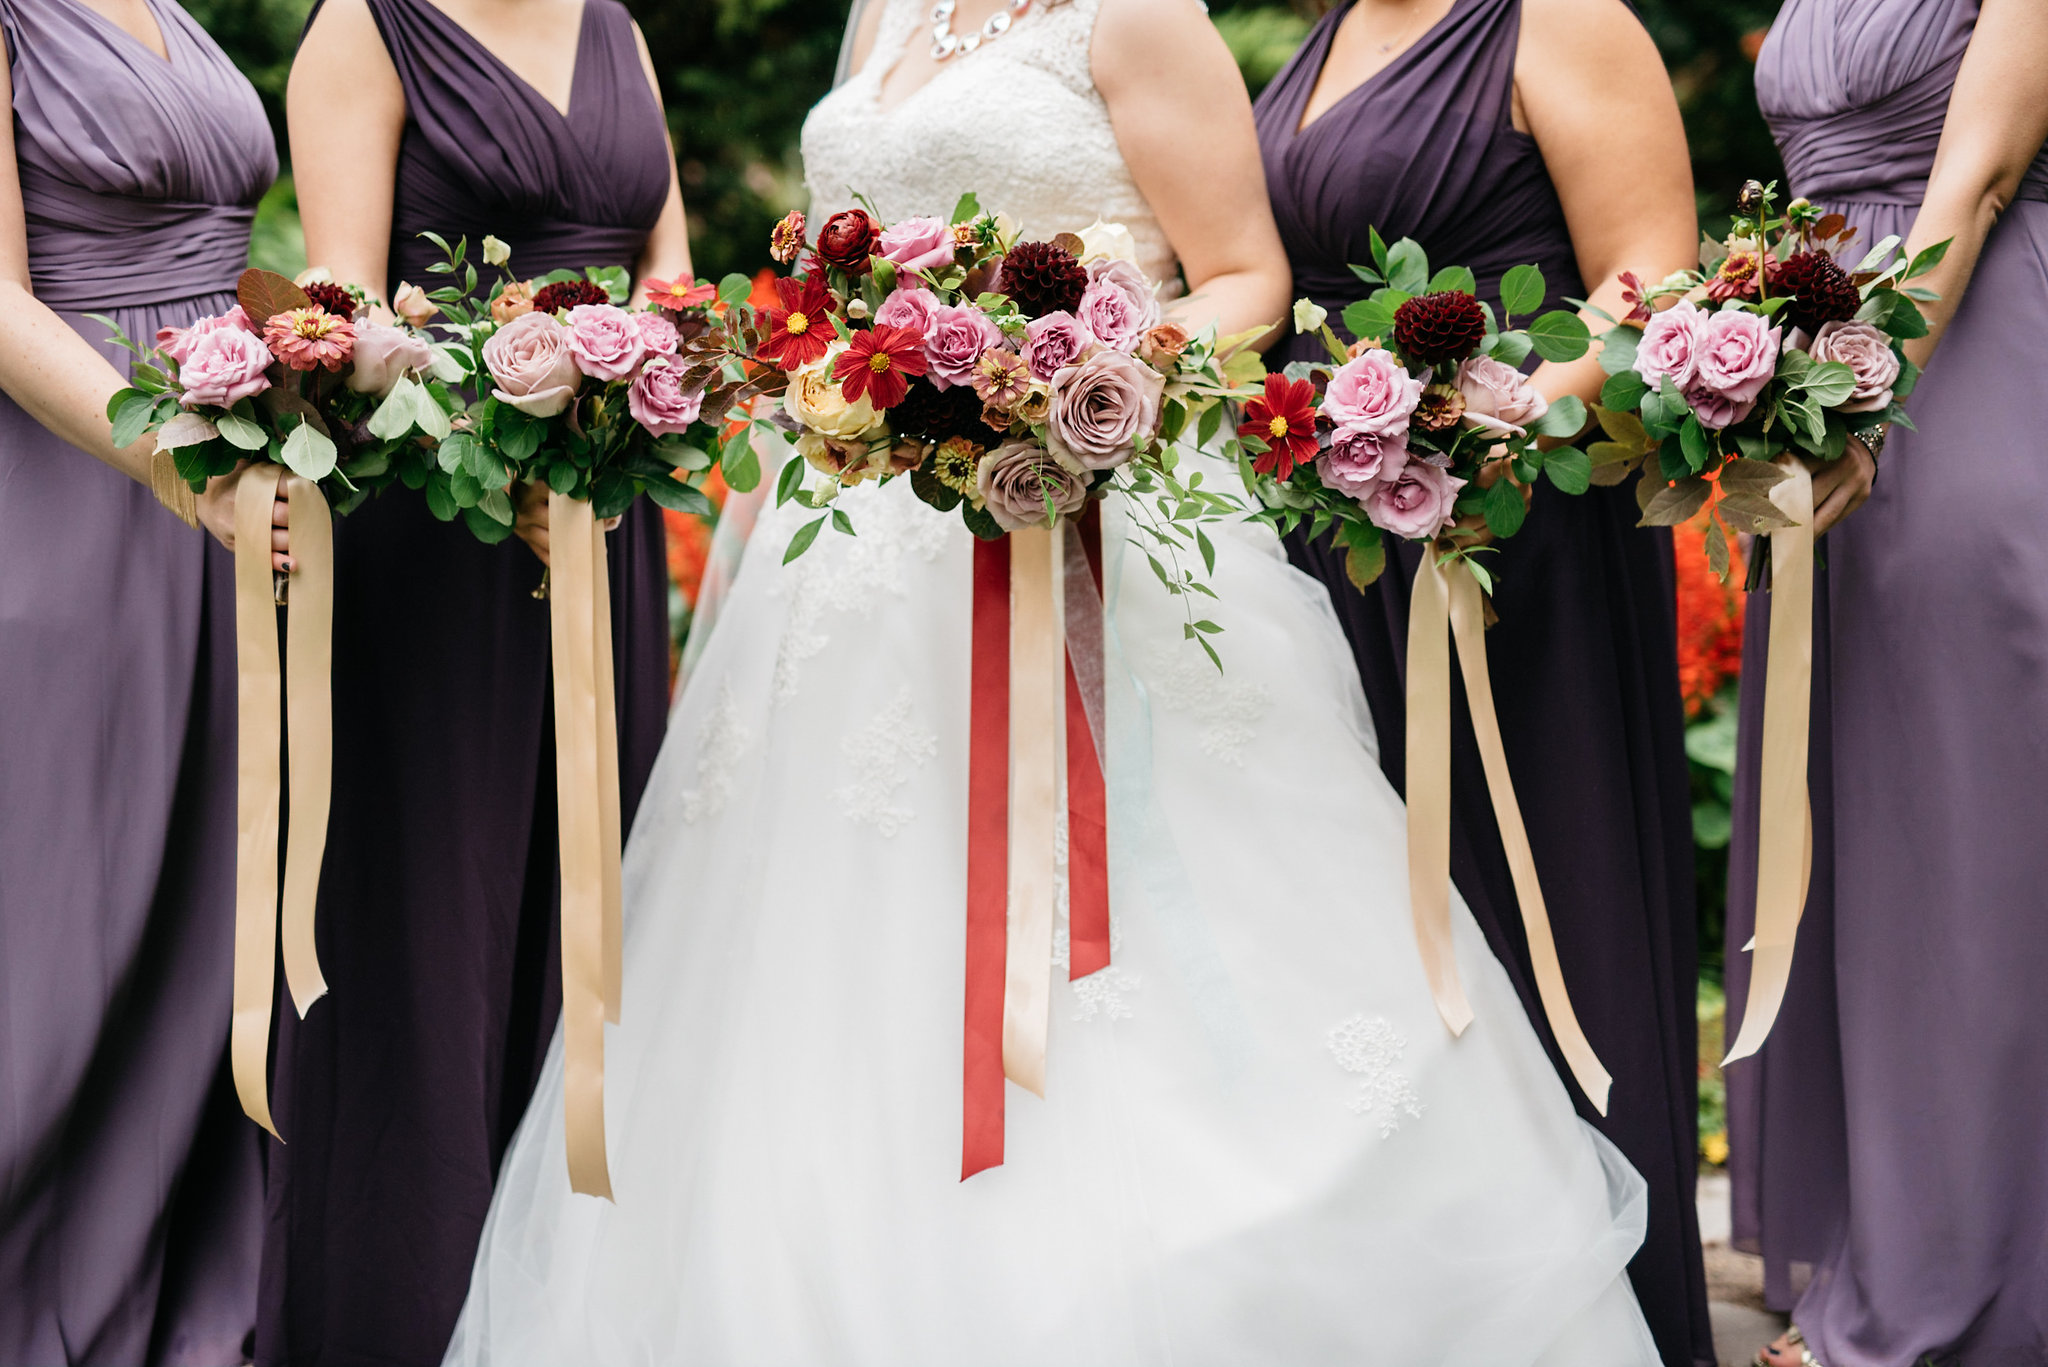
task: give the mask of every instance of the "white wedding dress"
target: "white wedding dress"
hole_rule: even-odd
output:
[[[1379,770],[1363,696],[1323,588],[1292,570],[1264,530],[1219,534],[1214,584],[1224,673],[1181,639],[1181,614],[1107,508],[1114,966],[1073,984],[1056,971],[1046,1098],[1008,1087],[1006,1164],[960,1182],[971,536],[898,482],[845,495],[857,537],[826,534],[792,566],[780,563],[801,509],[763,515],[713,634],[683,692],[626,852],[624,1021],[608,1031],[607,1113],[615,1204],[569,1192],[564,1152],[561,1037],[506,1160],[448,1362],[545,1367],[1320,1367],[1324,1364],[1639,1367],[1657,1358],[1622,1271],[1644,1234],[1643,1182],[1576,1116],[1507,979],[1461,902],[1455,906],[1458,960],[1478,1019],[1454,1040],[1434,1012],[1410,926],[1402,806]],[[1173,252],[1126,170],[1088,68],[1096,0],[1031,10],[1004,38],[953,64],[895,110],[877,105],[878,77],[925,24],[925,0],[889,4],[871,62],[811,112],[802,144],[820,219],[864,192],[886,218],[947,213],[967,188],[1041,235],[1119,219],[1134,232],[1155,278],[1171,274]]]

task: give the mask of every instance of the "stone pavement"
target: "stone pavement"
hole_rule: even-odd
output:
[[[1708,1279],[1712,1325],[1720,1367],[1749,1367],[1757,1351],[1784,1329],[1786,1318],[1765,1309],[1762,1292],[1762,1259],[1730,1248],[1729,1183],[1725,1174],[1702,1175],[1697,1197]]]

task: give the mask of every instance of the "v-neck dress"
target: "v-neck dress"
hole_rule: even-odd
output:
[[[1499,621],[1486,636],[1505,751],[1552,916],[1564,975],[1580,1020],[1614,1080],[1609,1115],[1598,1117],[1573,1087],[1583,1115],[1621,1148],[1651,1186],[1649,1235],[1630,1272],[1666,1363],[1713,1361],[1694,1199],[1696,1163],[1696,939],[1688,774],[1676,664],[1674,588],[1669,534],[1636,528],[1638,511],[1627,487],[1569,497],[1539,486],[1527,527],[1502,547],[1493,566]],[[1546,308],[1584,292],[1563,210],[1534,137],[1513,127],[1511,111],[1521,0],[1457,0],[1443,19],[1379,72],[1302,129],[1301,118],[1348,5],[1327,14],[1259,99],[1256,114],[1273,209],[1295,273],[1295,289],[1337,314],[1363,291],[1348,265],[1369,260],[1368,231],[1419,240],[1436,265],[1465,264],[1497,308],[1500,276],[1517,263],[1539,264],[1550,288]],[[1296,536],[1289,556],[1325,584],[1352,647],[1381,742],[1382,768],[1398,787],[1404,779],[1406,609],[1419,554],[1404,546],[1366,593],[1351,587],[1338,551]],[[1460,685],[1454,682],[1452,876],[1512,977],[1547,1047],[1553,1043],[1532,982],[1526,938]],[[1322,356],[1313,337],[1282,341],[1268,363]]]
[[[237,1363],[253,1318],[260,1229],[261,1151],[222,1077],[231,1006],[235,721],[231,561],[224,550],[159,507],[147,489],[60,439],[0,394],[0,1364]],[[254,91],[202,29],[170,0],[150,0],[167,56],[75,0],[0,0],[12,93],[12,123],[32,292],[124,371],[129,358],[86,313],[110,314],[137,341],[232,305],[256,204],[276,173],[272,135]]]
[[[332,990],[301,1023],[286,1012],[275,1054],[274,1107],[286,1144],[271,1144],[258,1358],[263,1364],[438,1364],[459,1309],[499,1160],[522,1115],[558,1012],[557,876],[548,604],[534,597],[542,566],[519,540],[484,547],[459,523],[438,523],[415,493],[393,489],[337,524],[334,638],[335,750],[333,813],[319,909],[320,956]],[[440,254],[417,233],[505,239],[519,273],[633,263],[663,207],[672,174],[664,127],[641,65],[630,19],[618,0],[586,0],[566,115],[428,0],[370,0],[370,9],[402,83],[408,108],[397,168],[388,285],[437,283],[425,270]],[[666,576],[660,515],[643,500],[610,539],[623,808],[629,824],[664,731],[667,705]]]

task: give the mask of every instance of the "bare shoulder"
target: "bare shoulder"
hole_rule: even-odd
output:
[[[1623,62],[1633,66],[1646,62],[1662,67],[1652,38],[1625,0],[1522,0],[1521,58],[1535,58],[1543,67],[1600,68]]]
[[[394,65],[367,0],[324,0],[306,31],[293,63],[294,77],[302,67],[329,73],[337,68],[354,72],[351,83],[357,95],[394,93],[401,89]]]
[[[1117,90],[1167,83],[1198,89],[1224,72],[1241,83],[1227,48],[1200,0],[1095,0],[1099,5],[1091,48],[1091,66],[1097,84],[1107,99]]]
[[[850,15],[854,30],[851,50],[849,56],[848,74],[856,73],[863,67],[874,46],[888,0],[853,0],[853,11]]]

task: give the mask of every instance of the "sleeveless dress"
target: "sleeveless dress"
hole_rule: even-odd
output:
[[[230,557],[208,536],[178,523],[143,487],[56,437],[0,394],[0,879],[0,1363],[239,1363],[253,1318],[261,1208],[261,1151],[224,1078],[232,970],[235,690]],[[170,59],[74,0],[0,0],[32,290],[93,344],[109,335],[84,313],[111,314],[135,340],[232,306],[256,204],[277,170],[271,133],[254,91],[195,22],[169,0],[150,4]],[[106,344],[103,353],[124,372],[129,354]]]
[[[1735,1238],[1766,1255],[1767,1290],[1831,1367],[1895,1367],[1932,1356],[1968,1364],[2048,1364],[2048,1057],[2041,983],[2048,978],[2044,772],[2048,764],[2048,554],[2037,535],[2048,505],[2040,448],[2048,407],[2039,382],[2048,353],[2048,156],[2038,158],[1987,240],[1968,291],[1908,408],[1919,431],[1895,429],[1870,500],[1824,539],[1816,606],[1811,784],[1817,856],[1785,1010],[1761,1054],[1728,1070]],[[1758,61],[1758,98],[1783,151],[1792,190],[1849,216],[1866,240],[1908,233],[1925,190],[1955,79],[1978,17],[1975,0],[1790,0]],[[1769,596],[1753,596],[1745,643],[1743,739],[1730,887],[1729,1003],[1735,1013],[1747,990],[1746,942],[1754,922],[1755,789]]]
[[[453,1325],[500,1158],[524,1109],[559,1007],[555,801],[547,602],[533,598],[542,567],[517,539],[486,548],[461,525],[436,522],[419,496],[396,488],[336,524],[334,799],[319,915],[320,957],[332,989],[303,1023],[281,1012],[273,1099],[285,1145],[272,1144],[258,1358],[263,1363],[430,1363],[438,1361]],[[503,237],[521,274],[634,262],[665,201],[671,168],[661,117],[639,61],[630,19],[618,0],[586,0],[567,117],[427,0],[371,0],[370,8],[403,84],[408,109],[397,172],[389,282],[435,283],[425,269],[439,254],[416,233]],[[642,500],[609,539],[624,812],[629,822],[663,734],[667,704],[667,588],[659,511]]]
[[[1556,1052],[1534,985],[1521,917],[1462,693],[1454,682],[1452,873],[1586,1118],[1621,1149],[1650,1185],[1650,1226],[1630,1275],[1667,1365],[1714,1361],[1696,1216],[1696,938],[1688,772],[1676,662],[1674,589],[1669,533],[1636,529],[1637,507],[1627,486],[1572,497],[1540,484],[1526,528],[1502,546],[1494,566],[1498,620],[1486,636],[1504,747],[1552,917],[1564,976],[1585,1031],[1615,1081],[1606,1118],[1586,1104]],[[1496,309],[1500,275],[1518,263],[1542,267],[1553,307],[1584,292],[1561,206],[1534,138],[1514,128],[1510,115],[1521,0],[1457,0],[1442,22],[1304,129],[1301,118],[1348,5],[1328,13],[1260,97],[1256,111],[1275,216],[1295,271],[1295,289],[1337,314],[1364,291],[1347,266],[1370,261],[1367,230],[1419,240],[1437,265],[1467,264]],[[1297,535],[1288,546],[1294,563],[1324,581],[1348,637],[1381,738],[1381,766],[1396,787],[1404,783],[1405,677],[1408,596],[1420,554],[1406,545],[1364,594],[1348,582],[1341,553]],[[1267,363],[1324,357],[1315,338],[1291,337]]]
[[[972,537],[897,482],[841,495],[857,536],[831,535],[785,567],[795,505],[763,514],[720,620],[686,686],[627,854],[624,1019],[608,1036],[606,1098],[616,1205],[568,1190],[558,1042],[504,1167],[449,1363],[907,1367],[1392,1362],[1650,1364],[1656,1357],[1621,1272],[1641,1232],[1641,1182],[1574,1113],[1476,927],[1460,909],[1457,946],[1479,1020],[1455,1041],[1437,1020],[1413,944],[1403,871],[1401,807],[1374,765],[1369,721],[1324,596],[1257,528],[1216,535],[1223,674],[1181,641],[1180,611],[1135,552],[1117,501],[1105,511],[1109,607],[1128,674],[1108,704],[1116,964],[1071,984],[1056,931],[1047,1098],[1009,1089],[1006,1164],[959,1181]],[[872,58],[806,120],[802,147],[819,218],[868,193],[882,215],[945,214],[968,188],[1039,234],[1122,217],[1148,269],[1170,270],[1174,252],[1123,163],[1088,61],[1097,0],[1037,9],[892,109],[877,103],[880,77],[926,28],[924,0],[889,0]]]

